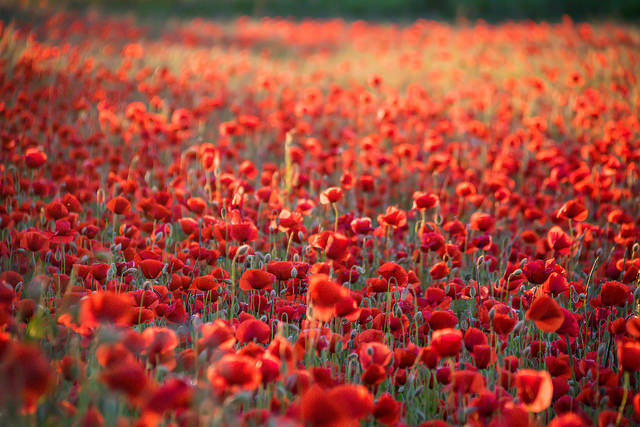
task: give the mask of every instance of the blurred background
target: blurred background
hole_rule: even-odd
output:
[[[71,9],[99,8],[106,12],[129,13],[145,16],[167,17],[172,16],[195,17],[236,17],[242,15],[257,17],[266,16],[277,16],[298,18],[311,17],[323,18],[340,17],[347,19],[372,19],[385,21],[410,20],[421,18],[447,20],[457,20],[462,19],[475,20],[480,18],[492,22],[527,19],[540,20],[559,20],[564,15],[569,15],[575,20],[612,20],[634,22],[640,17],[640,0],[0,0],[0,4],[5,12],[9,9],[18,7],[57,7]]]

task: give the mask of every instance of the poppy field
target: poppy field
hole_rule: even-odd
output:
[[[0,23],[0,424],[10,426],[355,426],[640,426],[640,29],[631,25],[573,22],[568,16],[558,23],[442,23],[424,20],[398,24],[330,19],[174,19],[160,24],[118,15],[60,12]]]

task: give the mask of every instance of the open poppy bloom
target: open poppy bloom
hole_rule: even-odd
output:
[[[317,320],[326,321],[331,320],[336,313],[336,307],[339,302],[348,297],[348,290],[334,282],[326,274],[315,274],[309,276],[308,280],[309,286],[309,295],[312,312],[312,317]]]
[[[216,364],[210,367],[207,373],[209,380],[214,387],[222,389],[229,388],[233,390],[241,389],[246,390],[253,390],[259,386],[261,379],[261,373],[256,361],[251,357],[233,354],[227,354],[220,359]]]
[[[109,210],[115,214],[120,215],[125,215],[129,213],[131,209],[131,205],[129,201],[125,198],[121,196],[117,196],[109,201],[106,206],[108,210]]]
[[[617,343],[617,350],[619,366],[622,371],[635,372],[640,370],[640,342],[628,340],[622,340]]]
[[[452,357],[457,355],[462,347],[463,339],[463,335],[460,330],[451,328],[447,328],[434,331],[432,337],[430,345],[434,348],[440,357]]]
[[[320,194],[320,203],[324,205],[336,203],[342,199],[343,195],[343,190],[339,187],[329,187]]]
[[[270,289],[275,281],[276,277],[272,274],[263,270],[257,269],[247,269],[242,275],[239,281],[239,285],[242,290],[246,291],[257,290]]]
[[[96,292],[86,297],[81,302],[79,317],[80,324],[84,326],[91,327],[97,326],[101,323],[109,323],[122,326],[128,326],[133,319],[134,313],[133,301],[129,296],[110,292]]]
[[[542,294],[535,299],[527,311],[525,317],[528,320],[534,321],[537,327],[544,332],[554,332],[560,328],[564,321],[564,314],[559,305],[550,295]]]
[[[550,405],[553,394],[553,385],[550,374],[546,371],[538,371],[526,369],[517,370],[515,379],[518,392],[518,397],[528,410],[535,413],[543,411]]]

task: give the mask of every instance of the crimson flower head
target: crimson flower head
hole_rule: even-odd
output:
[[[575,200],[570,200],[563,205],[557,212],[557,216],[561,218],[569,219],[576,222],[581,222],[586,220],[588,216],[588,211],[584,205],[580,202]]]
[[[320,204],[326,205],[336,203],[342,199],[343,195],[343,190],[339,187],[329,187],[320,194]]]
[[[559,253],[567,253],[573,242],[569,235],[562,230],[559,226],[553,226],[549,231],[547,235],[547,241],[550,248]]]
[[[413,192],[413,207],[422,210],[431,209],[439,204],[439,198],[436,194],[432,193],[426,193],[419,191]]]
[[[312,307],[313,318],[317,320],[328,321],[332,319],[336,314],[336,307],[340,302],[348,297],[348,289],[336,283],[324,274],[315,274],[310,276],[308,280],[309,286],[308,292]]]
[[[451,328],[443,328],[445,329],[440,329],[433,332],[432,339],[430,344],[436,351],[440,357],[452,357],[457,355],[462,348],[463,340],[463,335],[460,330]]]
[[[125,198],[121,196],[117,196],[109,201],[106,206],[108,210],[109,210],[115,214],[120,215],[125,215],[129,213],[131,208],[130,202]]]
[[[631,290],[625,285],[616,281],[607,281],[602,286],[600,293],[600,298],[602,306],[624,306],[631,297]]]
[[[80,323],[84,326],[90,327],[98,325],[100,323],[110,323],[120,325],[128,326],[133,319],[134,311],[132,299],[128,296],[107,291],[108,292],[96,292],[83,299],[81,303],[79,319]]]
[[[245,291],[270,289],[277,277],[270,273],[263,270],[257,269],[247,269],[242,275],[240,279],[239,284],[240,288]]]
[[[26,150],[24,158],[25,158],[25,162],[26,166],[30,169],[37,169],[43,166],[47,161],[47,155],[43,152],[36,148],[30,148]]]
[[[536,413],[544,411],[550,405],[553,395],[553,384],[550,373],[546,371],[538,371],[526,369],[521,369],[516,374],[516,385],[519,398],[529,411]]]
[[[564,314],[559,304],[551,296],[544,294],[537,297],[530,306],[525,315],[526,319],[534,321],[537,327],[544,332],[554,332],[560,328],[564,321]]]
[[[390,228],[397,229],[403,227],[407,224],[407,218],[406,213],[402,210],[394,206],[388,206],[384,214],[379,214],[377,217],[378,222],[382,225],[392,227]]]

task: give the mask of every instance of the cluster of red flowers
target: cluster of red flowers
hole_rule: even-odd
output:
[[[55,14],[32,22],[0,23],[0,255],[0,419],[7,425],[287,425],[346,426],[350,425],[623,426],[640,423],[640,82],[640,32],[633,27],[564,23],[454,26],[425,21],[403,26],[340,21],[239,20],[225,24],[197,20],[146,27],[132,20],[94,15]]]

